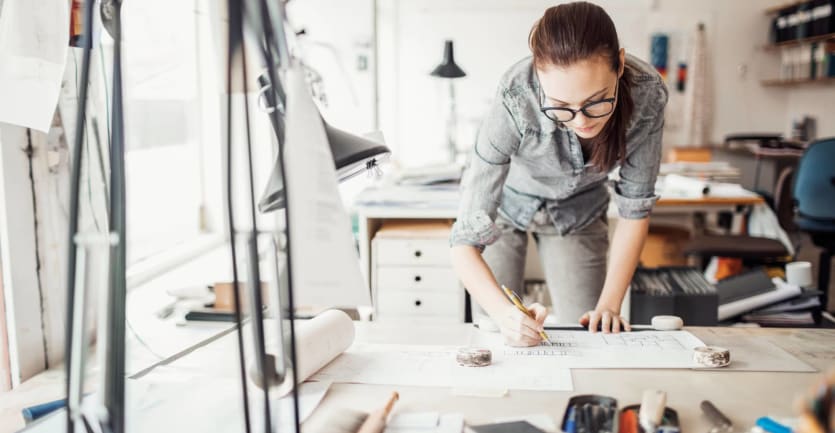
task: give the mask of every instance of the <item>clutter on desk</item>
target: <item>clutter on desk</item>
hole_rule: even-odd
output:
[[[541,413],[539,414],[531,414],[520,416],[510,416],[500,417],[493,419],[493,423],[498,423],[518,421],[524,421],[546,432],[555,432],[559,431],[552,416],[546,413]]]
[[[719,281],[716,285],[716,290],[719,296],[719,303],[718,316],[719,320],[726,320],[763,307],[800,296],[803,291],[799,286],[789,284],[779,278],[770,278],[765,268],[760,267]]]
[[[733,429],[733,422],[723,413],[709,400],[705,400],[700,403],[700,406],[707,419],[710,421],[713,426],[709,432],[710,433],[730,433]]]
[[[598,395],[579,395],[573,397],[568,401],[561,426],[562,431],[568,433],[598,433],[607,432],[611,433],[616,431],[617,421],[617,400],[610,397]]]
[[[798,406],[800,414],[799,421],[796,431],[799,433],[831,433],[835,432],[835,369],[833,369],[821,380],[816,382],[810,389],[807,395],[798,402]]]
[[[689,325],[700,326],[706,326],[715,325],[717,321],[718,298],[715,287],[706,280],[700,271],[692,267],[682,267],[674,266],[657,268],[640,268],[636,270],[631,283],[630,317],[632,322],[637,324],[650,323],[654,316],[665,315],[673,315],[680,318]]]
[[[393,176],[395,183],[406,186],[411,185],[415,186],[422,185],[432,185],[449,183],[456,184],[460,181],[464,168],[463,164],[454,163],[450,164],[431,165],[416,167],[401,167]]]
[[[757,197],[757,194],[744,188],[739,183],[713,181],[708,179],[694,176],[686,176],[675,174],[667,174],[669,175],[659,176],[656,182],[656,190],[661,197],[666,199],[687,198],[698,198],[709,197],[713,198],[742,197]]]
[[[561,426],[561,430],[566,433],[644,433],[648,432],[657,433],[676,433],[680,431],[678,415],[675,410],[666,406],[666,392],[659,390],[647,390],[643,393],[641,404],[627,406],[619,410],[617,400],[612,397],[592,394],[588,395],[580,395],[572,397],[566,405]]]
[[[659,175],[664,176],[671,174],[675,174],[683,176],[687,176],[719,182],[727,182],[738,181],[740,177],[740,170],[726,161],[711,161],[707,162],[669,162],[660,164]]]
[[[424,207],[436,209],[457,209],[460,202],[460,189],[458,184],[439,184],[426,186],[408,185],[378,186],[365,189],[357,198],[354,204],[364,206],[384,206],[396,207],[406,205],[417,207]]]
[[[512,422],[507,422],[491,424],[487,424],[474,426],[468,426],[468,431],[476,433],[545,433],[544,431],[526,421],[514,421]]]

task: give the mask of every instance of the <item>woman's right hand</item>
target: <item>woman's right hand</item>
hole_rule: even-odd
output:
[[[526,308],[534,313],[535,319],[531,318],[518,309],[515,305],[509,303],[500,309],[494,318],[504,337],[505,344],[517,347],[525,347],[538,345],[542,340],[540,333],[543,329],[545,319],[547,316],[547,309],[539,303],[534,303]]]

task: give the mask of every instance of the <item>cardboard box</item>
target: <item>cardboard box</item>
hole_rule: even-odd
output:
[[[640,262],[643,267],[682,266],[687,264],[687,258],[683,253],[684,246],[690,239],[690,234],[688,230],[682,228],[666,227],[655,227],[651,226],[640,257]]]

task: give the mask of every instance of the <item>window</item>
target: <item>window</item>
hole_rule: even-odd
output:
[[[125,2],[122,8],[123,36],[123,65],[127,191],[128,265],[134,265],[160,253],[195,242],[214,228],[207,225],[206,213],[209,209],[204,179],[206,152],[220,152],[214,148],[221,130],[218,106],[204,101],[218,95],[205,92],[204,74],[216,74],[215,70],[201,67],[201,54],[214,51],[210,41],[203,41],[198,37],[199,15],[196,1],[143,0],[135,2]],[[112,39],[104,35],[103,47],[108,56],[112,55]],[[215,121],[207,123],[213,113]]]

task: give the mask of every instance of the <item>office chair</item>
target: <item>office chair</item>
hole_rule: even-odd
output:
[[[823,308],[827,308],[828,291],[832,256],[835,249],[835,137],[815,141],[809,144],[799,163],[796,173],[793,191],[794,201],[796,206],[794,221],[798,229],[808,234],[814,244],[821,249],[818,269],[818,289],[823,293],[821,300]]]
[[[687,243],[683,249],[684,255],[701,257],[702,267],[706,266],[709,258],[714,256],[736,258],[742,259],[743,263],[748,266],[757,264],[786,263],[791,259],[790,253],[781,241],[774,239],[743,234],[739,235],[725,234],[721,235],[699,235]],[[790,166],[780,173],[775,190],[772,207],[776,214],[780,225],[788,234],[796,230],[793,223],[793,204],[791,189],[793,170]]]

